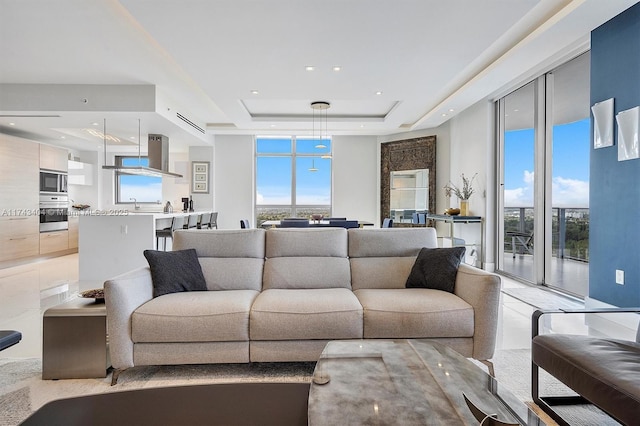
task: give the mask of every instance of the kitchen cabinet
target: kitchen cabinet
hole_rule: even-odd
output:
[[[57,231],[40,233],[40,254],[45,254],[60,251],[67,250],[69,247],[69,234],[68,230],[64,230],[60,231]]]
[[[39,218],[35,215],[30,216],[0,216],[0,261],[5,261],[30,256],[38,255],[39,251]]]
[[[68,150],[48,145],[40,144],[40,163],[39,167],[42,169],[61,171],[68,172]]]
[[[0,134],[0,262],[39,254],[39,218],[38,214],[39,200],[39,143],[7,135]]]
[[[93,185],[94,168],[92,164],[68,160],[68,185]]]
[[[68,239],[68,249],[78,249],[79,221],[79,216],[75,215],[69,215],[68,220],[69,218]]]

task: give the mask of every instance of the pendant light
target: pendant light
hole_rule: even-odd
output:
[[[320,111],[320,121],[319,125],[320,129],[320,134],[319,141],[315,148],[319,149],[323,149],[328,148],[323,143],[322,135],[322,131],[323,117],[324,119],[325,129],[328,129],[327,122],[327,111],[330,107],[330,103],[325,101],[316,101],[311,103],[311,107],[313,110],[313,124],[314,138],[315,136],[315,129],[316,115],[316,111]],[[324,117],[321,115],[324,111]]]

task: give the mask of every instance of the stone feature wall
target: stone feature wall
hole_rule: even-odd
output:
[[[380,178],[381,184],[381,196],[380,223],[382,223],[384,218],[390,217],[390,177],[392,171],[396,171],[420,169],[429,169],[429,212],[435,212],[436,202],[436,135],[423,137],[385,143],[381,143],[381,174]]]

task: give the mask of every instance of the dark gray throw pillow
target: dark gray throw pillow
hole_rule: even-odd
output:
[[[460,263],[466,250],[465,247],[454,247],[450,248],[422,248],[417,257],[406,283],[406,288],[425,288],[442,290],[453,293],[458,269]]]
[[[185,249],[187,250],[172,251],[168,252],[152,250],[145,250],[143,253],[149,264],[153,283],[153,298],[166,294],[178,292],[193,291],[203,291],[207,290],[206,283],[195,249]]]

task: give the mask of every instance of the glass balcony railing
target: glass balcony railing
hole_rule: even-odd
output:
[[[552,213],[552,256],[562,259],[567,259],[585,262],[589,262],[589,208],[577,208],[555,207]],[[511,251],[511,238],[505,235],[510,231],[520,232],[533,235],[534,229],[534,220],[533,207],[509,207],[504,209],[504,225],[505,237],[504,242],[505,252]]]

